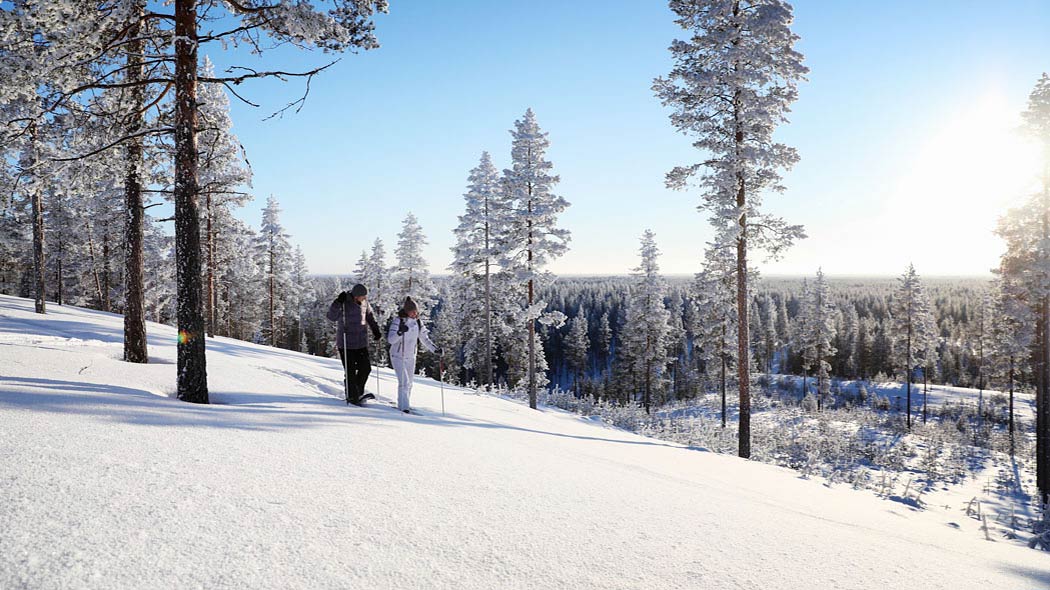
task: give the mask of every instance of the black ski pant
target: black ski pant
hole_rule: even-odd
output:
[[[344,350],[339,348],[340,357],[343,364],[351,402],[358,401],[364,394],[364,389],[371,371],[369,351],[365,348]]]

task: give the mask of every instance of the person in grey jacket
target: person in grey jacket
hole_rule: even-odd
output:
[[[381,332],[367,301],[367,288],[361,284],[356,284],[349,293],[341,292],[331,305],[326,317],[331,321],[337,322],[336,343],[344,369],[346,384],[347,403],[360,404],[371,368],[371,363],[367,344],[368,328],[375,340],[381,339]]]
[[[429,352],[440,352],[430,339],[426,328],[418,317],[417,305],[410,297],[406,297],[403,306],[398,312],[397,317],[392,320],[388,331],[387,338],[390,348],[390,357],[398,382],[398,408],[407,414],[410,410],[409,402],[415,370],[417,343],[421,343]]]

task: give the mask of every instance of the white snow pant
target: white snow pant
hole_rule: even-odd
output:
[[[410,358],[402,358],[396,355],[391,355],[391,362],[398,381],[398,409],[403,410],[411,409],[409,403],[415,369],[416,360],[414,356]]]

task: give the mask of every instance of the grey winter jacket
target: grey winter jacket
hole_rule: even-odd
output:
[[[346,349],[353,350],[365,348],[367,344],[368,328],[370,328],[373,338],[377,339],[381,338],[381,333],[367,300],[362,305],[352,298],[348,296],[341,305],[338,300],[332,302],[326,318],[337,323],[336,338],[336,345],[338,349]]]

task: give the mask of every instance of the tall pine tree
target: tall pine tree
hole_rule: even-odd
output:
[[[739,456],[750,457],[750,362],[748,258],[753,250],[765,250],[774,257],[804,235],[801,227],[789,224],[762,211],[762,194],[767,191],[783,191],[779,171],[792,166],[799,159],[794,149],[773,140],[774,129],[783,121],[797,95],[796,85],[808,71],[794,45],[798,38],[791,30],[792,7],[784,0],[671,0],[668,4],[677,17],[675,22],[691,36],[686,40],[675,40],[669,48],[675,64],[668,78],[656,78],[652,89],[665,105],[673,108],[672,123],[681,132],[696,136],[693,146],[705,152],[704,162],[673,169],[667,176],[667,186],[684,190],[694,179],[703,192],[701,208],[709,210],[723,246],[736,246],[736,290],[739,399]]]

